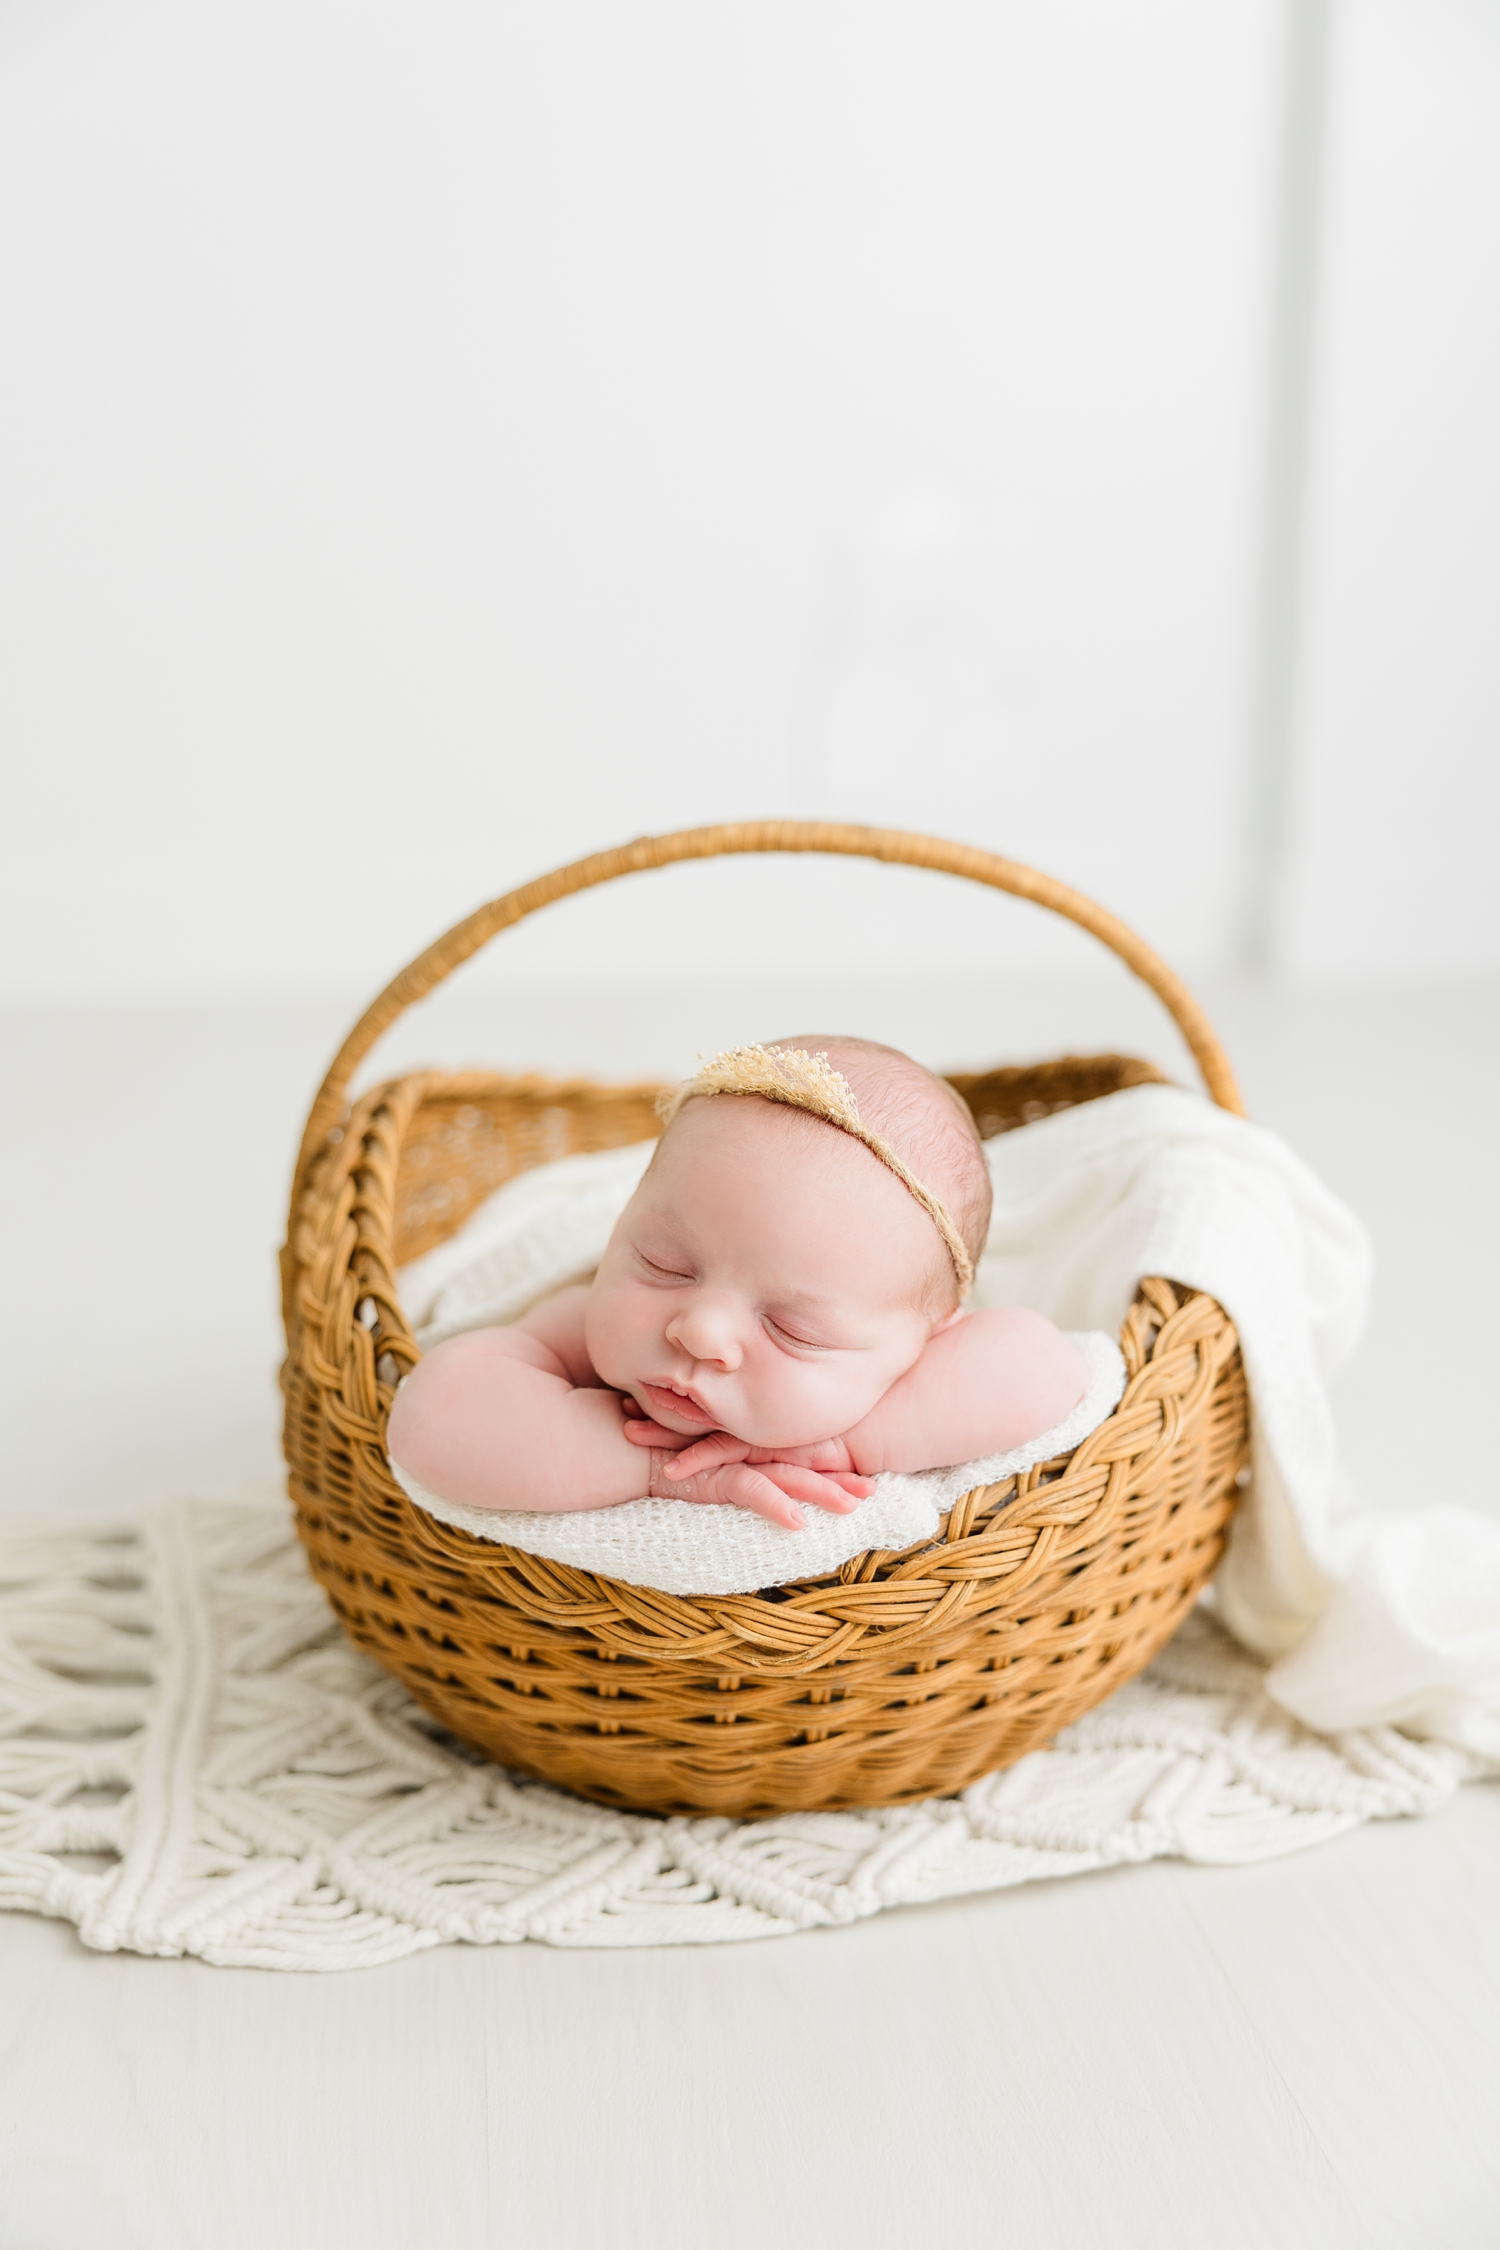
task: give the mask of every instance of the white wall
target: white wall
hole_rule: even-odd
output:
[[[1302,690],[1283,930],[1283,957],[1299,973],[1338,978],[1468,972],[1500,966],[1500,508],[1500,11],[1491,0],[1345,0],[1337,15],[1328,128],[1324,276],[1317,341]]]
[[[1177,954],[1214,958],[1228,944],[1242,773],[1276,18],[1260,0],[891,5],[814,0],[708,11],[685,0],[373,9],[341,0],[54,6],[11,22],[0,131],[12,333],[1,434],[11,488],[14,768],[5,955],[18,988],[316,987],[370,979],[483,894],[639,830],[770,811],[906,822],[1035,857],[1106,895]],[[809,881],[731,881],[722,960],[795,959],[810,937],[856,966],[952,954],[981,916],[930,931],[924,894],[835,881],[821,912]],[[551,960],[633,971],[692,925],[679,887],[555,925]]]
[[[951,832],[1038,862],[1099,893],[1189,968],[1232,957],[1247,874],[1283,71],[1284,0],[778,1],[739,11],[661,0],[374,7],[345,0],[36,0],[6,16],[0,82],[0,450],[9,642],[0,945],[6,989],[19,996],[370,985],[476,899],[603,842],[721,816],[827,813]],[[1494,203],[1481,140],[1494,15],[1480,0],[1347,0],[1335,26],[1336,163],[1312,648],[1286,927],[1297,966],[1347,968],[1307,900],[1364,895],[1366,847],[1337,816],[1371,618],[1385,668],[1376,694],[1402,849],[1431,871],[1377,965],[1447,965],[1483,955],[1489,925],[1459,923],[1440,871],[1448,824],[1419,794],[1439,736],[1449,791],[1474,793],[1490,658],[1445,612],[1443,590],[1495,534],[1467,487],[1426,473],[1472,447],[1494,383],[1451,364],[1478,329],[1462,300]],[[702,973],[792,967],[808,950],[851,970],[1055,957],[1039,924],[878,876],[756,868],[584,902],[514,949],[512,973],[639,977],[666,957]],[[1422,211],[1440,236],[1468,163],[1491,211],[1437,271],[1402,217],[1410,182],[1366,112],[1393,92],[1367,54],[1439,18],[1461,62],[1421,82],[1422,132],[1461,119]],[[1418,301],[1429,324],[1356,427],[1338,401],[1394,305]],[[1389,562],[1366,566],[1361,512],[1391,460]],[[1407,625],[1406,522],[1433,558]],[[1414,735],[1401,710],[1432,708],[1436,668],[1453,722]]]

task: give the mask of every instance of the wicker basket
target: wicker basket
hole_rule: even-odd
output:
[[[645,1590],[471,1537],[416,1509],[393,1479],[383,1444],[394,1383],[419,1357],[396,1291],[396,1269],[452,1233],[476,1202],[514,1173],[568,1153],[622,1145],[654,1134],[653,1088],[479,1074],[414,1073],[347,1101],[355,1067],[390,1022],[495,934],[552,901],[626,873],[732,852],[840,852],[948,871],[1049,905],[1108,942],[1166,1003],[1220,1105],[1240,1111],[1234,1079],[1206,1021],[1180,983],[1135,936],[1089,900],[1018,864],[928,838],[838,826],[766,822],[647,839],[574,865],[480,909],[402,972],[350,1033],[313,1105],[298,1162],[283,1273],[288,1352],[284,1373],[289,1487],[311,1565],[352,1638],[391,1670],[443,1725],[508,1765],[612,1805],[650,1811],[738,1815],[906,1802],[957,1789],[1033,1749],[1139,1670],[1170,1634],[1215,1567],[1248,1453],[1246,1396],[1234,1326],[1214,1300],[1157,1278],[1143,1281],[1120,1336],[1130,1380],[1118,1410],[1074,1452],[958,1502],[937,1541],[903,1553],[869,1552],[830,1575],[754,1595],[689,1599]],[[986,1135],[1161,1074],[1126,1057],[1091,1057],[954,1079]]]

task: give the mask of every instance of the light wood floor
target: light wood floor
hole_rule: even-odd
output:
[[[684,2250],[705,2245],[1016,2246],[1016,2250],[1491,2250],[1500,2245],[1500,1787],[1480,1786],[1428,1821],[1373,1826],[1310,1854],[1237,1871],[1154,1865],[883,1917],[859,1928],[749,1946],[630,1954],[441,1950],[380,1971],[306,1978],[87,1954],[67,1927],[0,1915],[0,2250],[491,2250]],[[334,1004],[15,1016],[6,1024],[3,1506],[106,1506],[263,1472],[274,1455],[272,1246],[299,1111],[348,1011]],[[1381,1276],[1368,1344],[1335,1395],[1353,1466],[1375,1503],[1500,1502],[1495,1475],[1477,1484],[1471,1444],[1500,1359],[1500,1211],[1493,1123],[1500,1086],[1500,994],[1484,990],[1313,1000],[1229,988],[1211,996],[1259,1117],[1285,1131],[1373,1225]],[[1166,1053],[1132,990],[1112,984],[1060,993],[662,995],[650,1005],[472,994],[405,1047],[615,1073],[682,1070],[696,1049],[820,1020],[897,1039],[936,1061],[1119,1043]]]

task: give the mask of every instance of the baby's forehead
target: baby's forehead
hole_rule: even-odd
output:
[[[785,1205],[799,1206],[805,1215],[810,1190],[819,1220],[860,1213],[860,1233],[869,1214],[889,1253],[895,1249],[891,1223],[907,1215],[908,1193],[890,1171],[854,1136],[798,1107],[755,1096],[717,1095],[689,1100],[669,1126],[641,1188],[655,1192],[664,1217],[679,1203],[692,1203],[698,1219],[727,1200],[741,1211],[750,1203],[769,1215]],[[924,1214],[912,1249],[920,1263],[927,1247]],[[692,1191],[699,1186],[711,1189],[707,1202],[698,1202]]]
[[[858,1140],[838,1127],[796,1105],[757,1095],[718,1094],[695,1097],[684,1104],[662,1137],[658,1154],[670,1152],[673,1164],[693,1165],[718,1159],[726,1141],[775,1141],[778,1163],[799,1168],[847,1169],[852,1180],[863,1176],[869,1167],[850,1163],[850,1158],[864,1153]],[[878,1166],[869,1173],[872,1187],[878,1179]]]

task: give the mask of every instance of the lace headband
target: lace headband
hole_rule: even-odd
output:
[[[896,1177],[931,1218],[950,1256],[962,1298],[971,1288],[975,1274],[967,1249],[945,1206],[914,1177],[888,1142],[861,1123],[853,1091],[847,1079],[830,1065],[826,1053],[812,1055],[801,1049],[747,1046],[725,1050],[705,1061],[695,1076],[660,1096],[656,1106],[665,1126],[670,1125],[688,1099],[724,1094],[753,1095],[799,1108],[821,1118],[862,1142]]]

